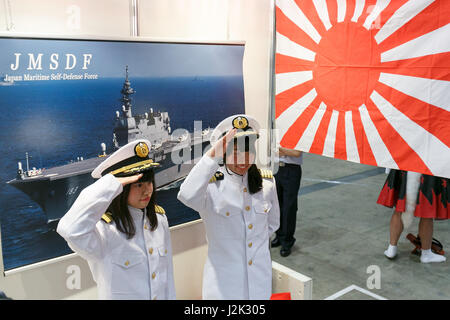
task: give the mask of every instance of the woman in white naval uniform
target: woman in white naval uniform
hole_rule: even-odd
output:
[[[270,236],[279,226],[279,208],[274,178],[267,172],[266,178],[262,178],[260,172],[253,163],[255,156],[254,143],[258,135],[259,127],[255,119],[244,115],[236,115],[223,120],[213,132],[211,140],[213,146],[194,167],[180,188],[178,199],[188,206],[198,211],[205,225],[208,244],[208,253],[203,276],[203,299],[269,299],[272,293],[272,264],[269,245]],[[225,166],[219,167],[220,160],[225,160]],[[228,131],[225,136],[215,139]],[[243,162],[238,158],[244,158]]]
[[[97,284],[99,299],[175,299],[171,245],[168,222],[163,209],[155,204],[155,189],[153,167],[157,165],[148,156],[150,143],[148,140],[140,139],[123,146],[103,162],[93,171],[92,176],[100,179],[83,190],[71,208],[59,222],[57,232],[65,238],[72,250],[88,261],[93,277]]]

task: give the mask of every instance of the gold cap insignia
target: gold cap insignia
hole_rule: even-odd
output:
[[[247,118],[240,116],[235,118],[234,118],[232,122],[233,126],[233,128],[240,129],[246,129],[248,126],[248,122]]]
[[[135,153],[138,157],[143,158],[147,157],[149,153],[149,149],[146,143],[142,142],[139,143],[134,147]]]

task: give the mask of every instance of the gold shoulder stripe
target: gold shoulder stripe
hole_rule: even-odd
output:
[[[259,169],[260,173],[262,178],[271,179],[273,178],[273,174],[271,170],[263,169]]]
[[[112,222],[113,220],[112,214],[108,212],[107,212],[103,214],[101,219],[107,223],[108,223],[108,224]]]
[[[165,210],[160,206],[159,205],[155,205],[155,212],[161,214],[165,214]]]

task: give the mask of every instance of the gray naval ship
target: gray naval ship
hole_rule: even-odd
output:
[[[187,175],[198,159],[205,148],[209,143],[209,139],[212,131],[210,128],[192,132],[187,132],[177,135],[171,133],[170,118],[167,112],[154,111],[151,107],[149,112],[139,115],[132,115],[132,100],[130,96],[135,93],[128,78],[128,66],[125,80],[121,93],[122,110],[116,112],[113,134],[114,151],[129,142],[142,138],[148,139],[151,143],[149,157],[161,164],[155,171],[155,182],[158,189],[169,189],[178,186]],[[18,189],[26,194],[41,207],[46,214],[48,223],[55,223],[68,211],[82,190],[95,181],[91,176],[91,171],[110,155],[106,154],[106,145],[101,143],[102,152],[98,157],[87,159],[79,158],[71,163],[46,169],[29,168],[28,154],[26,157],[27,169],[22,168],[22,162],[18,162],[18,169],[16,178],[6,183]],[[172,163],[172,153],[185,160],[180,163]]]

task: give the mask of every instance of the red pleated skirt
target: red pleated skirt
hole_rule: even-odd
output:
[[[446,219],[450,219],[450,190],[449,183],[450,179],[438,177],[422,174],[421,179],[415,212],[414,211],[414,216],[423,218]]]
[[[422,218],[431,218],[441,220],[446,219],[450,219],[450,187],[449,185],[450,179],[422,174],[420,180],[420,184],[416,202],[416,206],[414,216]],[[391,208],[395,207],[395,211],[404,212],[406,205],[406,193],[407,173],[406,171],[391,169],[380,193],[378,198],[377,203]]]
[[[381,191],[378,198],[377,203],[385,206],[391,208],[395,207],[396,211],[401,212],[405,212],[406,200],[406,181],[407,173],[406,171],[391,169],[389,173]]]

